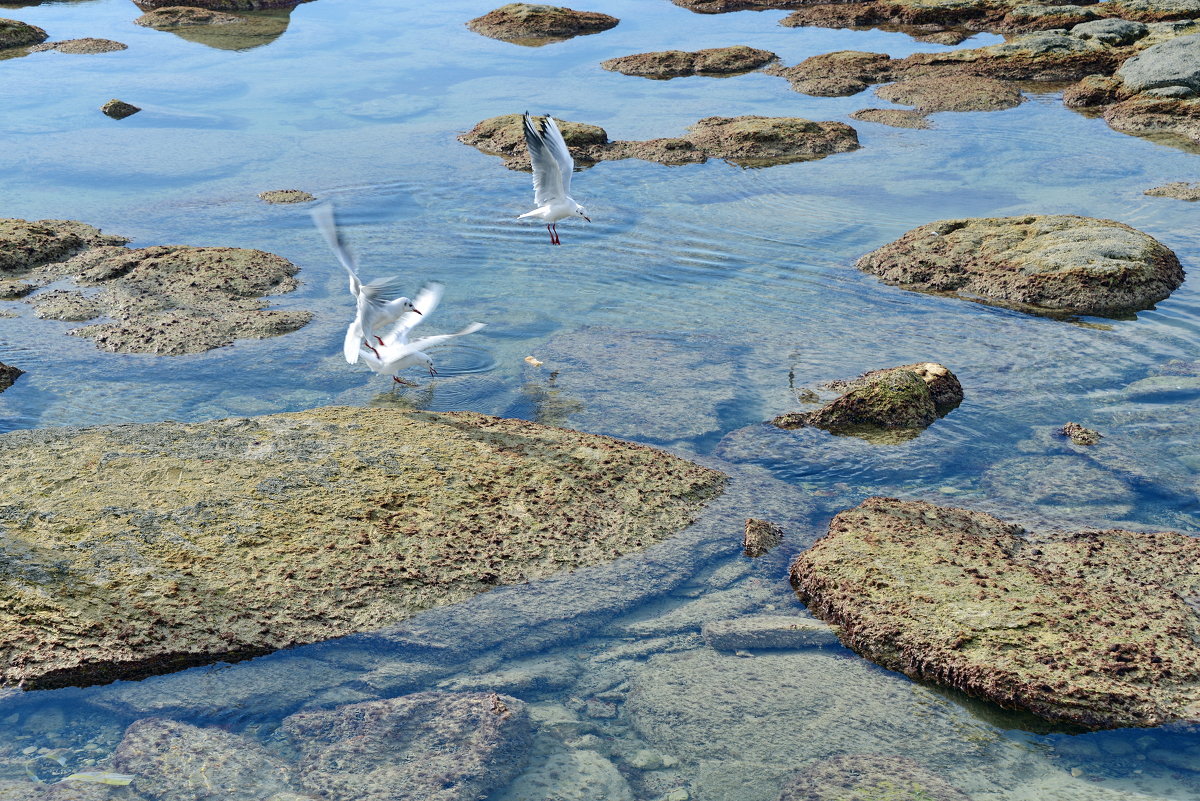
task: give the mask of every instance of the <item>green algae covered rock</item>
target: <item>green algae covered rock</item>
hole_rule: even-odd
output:
[[[843,643],[885,667],[1056,721],[1095,729],[1160,724],[1200,718],[1200,684],[1195,681],[1200,649],[1191,634],[1200,624],[1195,599],[1200,592],[1200,540],[1172,532],[1090,531],[1030,531],[985,513],[875,496],[833,518],[827,534],[793,562],[790,577],[801,599],[815,615],[835,625]]]
[[[888,282],[912,290],[944,293],[1037,313],[1118,315],[1148,308],[1167,296],[1183,282],[1183,269],[1174,253],[1152,237],[1120,222],[1069,215],[1031,215],[1018,217],[944,220],[917,227],[897,240],[861,257],[855,266]]]
[[[560,41],[577,35],[594,34],[611,28],[620,23],[618,19],[606,14],[541,4],[519,3],[509,3],[468,22],[467,27],[479,34],[511,43],[534,46]]]
[[[0,437],[5,456],[0,472],[6,500],[0,511],[4,547],[0,585],[0,683],[30,688],[106,682],[255,654],[391,624],[423,609],[464,599],[493,587],[609,560],[675,534],[724,486],[722,474],[643,446],[531,423],[466,413],[432,414],[334,407],[299,413],[185,425],[172,423],[16,432]]]
[[[16,20],[4,18],[0,18],[0,50],[28,45],[36,44],[45,41],[48,37],[46,31],[38,27]]]

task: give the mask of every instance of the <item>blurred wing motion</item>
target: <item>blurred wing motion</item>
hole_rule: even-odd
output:
[[[557,125],[552,117],[546,116],[543,131],[538,131],[529,115],[525,113],[523,117],[524,134],[531,162],[536,205],[542,207],[569,196],[571,176],[573,171],[573,160]]]

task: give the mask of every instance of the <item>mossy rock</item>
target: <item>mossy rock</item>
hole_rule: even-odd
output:
[[[1049,719],[1093,729],[1160,725],[1174,720],[1200,720],[1200,688],[1194,677],[1200,649],[1191,633],[1200,628],[1195,599],[1200,592],[1200,540],[1171,532],[1029,530],[981,512],[876,496],[835,516],[826,535],[793,562],[790,577],[800,597],[814,615],[836,626],[843,643],[884,667]]]
[[[542,4],[510,3],[469,21],[466,26],[481,35],[513,43],[534,46],[563,40],[578,35],[598,33],[616,26],[620,21],[610,15]]]
[[[184,425],[172,423],[16,432],[0,436],[5,457],[0,474],[9,501],[0,512],[6,542],[0,580],[0,684],[30,688],[107,682],[247,656],[384,626],[430,607],[459,601],[489,589],[613,559],[674,535],[723,489],[724,475],[651,448],[532,423],[468,413],[443,414],[335,407],[297,413]]]
[[[0,18],[0,50],[36,44],[43,42],[49,37],[46,31],[38,27],[16,20],[4,18]]]
[[[682,51],[664,51],[638,54],[610,59],[600,63],[604,69],[628,75],[662,79],[694,75],[729,75],[747,72],[757,69],[777,59],[776,53],[746,46],[731,47],[706,49],[692,52]]]

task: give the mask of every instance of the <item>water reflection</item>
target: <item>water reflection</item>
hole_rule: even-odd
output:
[[[209,24],[182,24],[174,26],[153,25],[155,29],[171,33],[183,39],[217,49],[238,51],[249,50],[269,44],[279,38],[287,30],[292,12],[291,8],[256,11],[237,12],[238,21]]]

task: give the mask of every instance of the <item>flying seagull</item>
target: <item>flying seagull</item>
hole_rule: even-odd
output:
[[[365,284],[360,280],[354,259],[342,243],[331,204],[324,203],[311,210],[311,215],[318,229],[349,276],[349,289],[356,302],[356,316],[347,329],[343,350],[346,361],[352,364],[357,362],[363,346],[379,355],[371,341],[372,337],[380,346],[384,342],[377,334],[407,314],[423,314],[412,300],[402,295],[401,279],[397,276],[377,279]]]
[[[583,208],[569,194],[574,163],[556,121],[549,114],[545,117],[542,130],[538,131],[527,111],[523,116],[524,135],[531,161],[536,208],[517,218],[537,218],[545,223],[553,245],[561,245],[556,228],[556,222],[575,214],[590,222]]]
[[[476,322],[455,333],[421,337],[410,341],[409,332],[425,317],[410,313],[401,317],[392,329],[381,338],[379,348],[361,348],[360,356],[370,369],[379,374],[391,376],[396,383],[409,383],[398,377],[398,373],[405,368],[424,364],[432,377],[436,373],[432,360],[424,350],[453,338],[471,333],[483,328],[484,324]],[[424,308],[424,315],[428,315],[439,303],[444,287],[438,283],[428,283],[419,293],[414,303]]]

